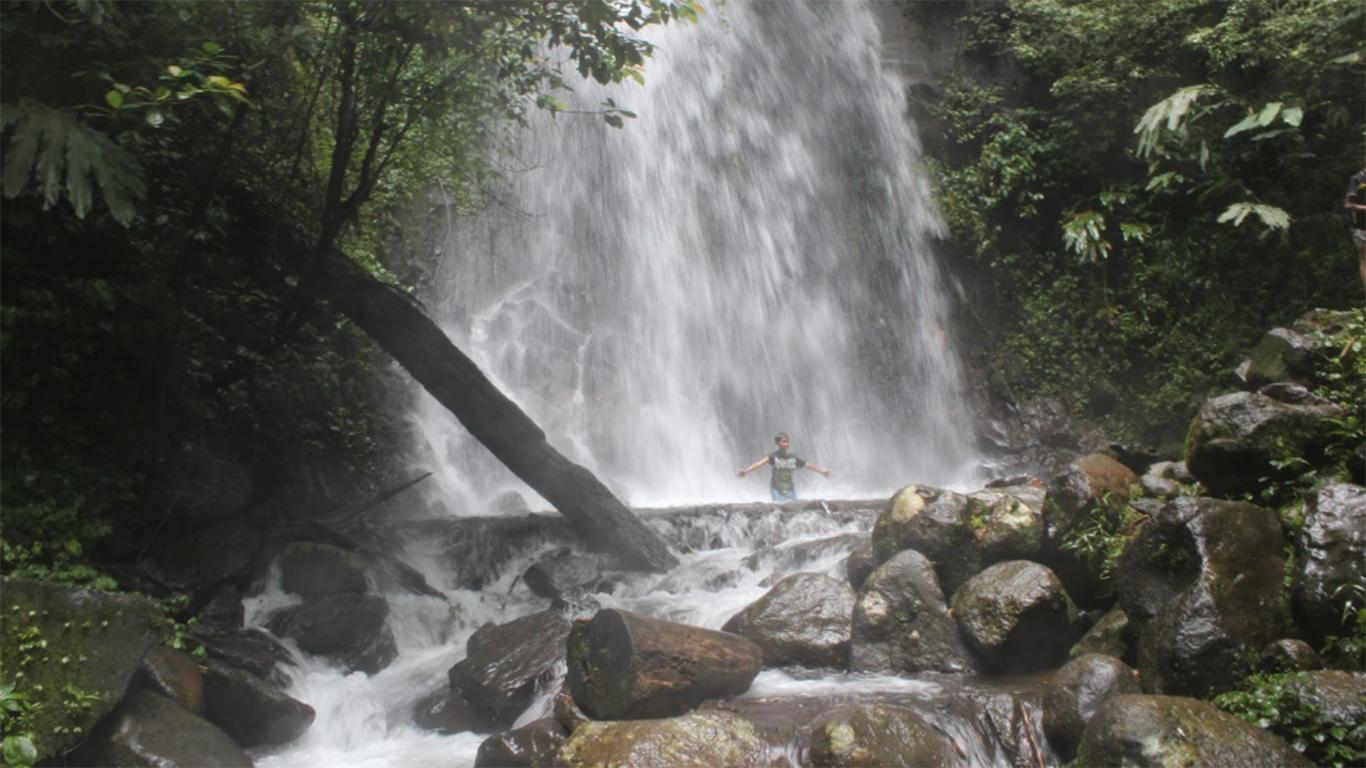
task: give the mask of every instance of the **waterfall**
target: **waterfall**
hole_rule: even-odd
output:
[[[708,4],[699,21],[650,31],[657,50],[645,68],[645,84],[578,85],[564,114],[535,114],[487,213],[453,219],[427,302],[451,337],[544,428],[554,446],[591,469],[634,505],[765,497],[761,478],[737,479],[734,471],[773,450],[772,435],[787,431],[798,455],[835,471],[829,481],[807,472],[797,479],[804,496],[877,495],[911,482],[961,486],[972,480],[972,428],[948,323],[945,280],[934,260],[930,240],[942,227],[918,161],[918,140],[907,116],[903,84],[883,65],[877,21],[870,3],[730,2]],[[411,413],[417,439],[414,463],[436,474],[428,489],[450,514],[483,514],[492,498],[511,488],[533,496],[424,392]],[[608,97],[639,114],[618,130],[592,114]]]

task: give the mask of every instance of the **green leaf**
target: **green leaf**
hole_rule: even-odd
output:
[[[105,94],[105,100],[112,108],[117,109],[123,105],[124,101],[122,94],[118,90],[112,89]]]
[[[1257,117],[1257,125],[1262,126],[1269,125],[1275,118],[1283,105],[1279,102],[1272,102],[1265,105]]]
[[[1239,226],[1249,215],[1255,215],[1268,230],[1283,230],[1288,229],[1291,222],[1291,216],[1287,212],[1278,207],[1256,203],[1243,202],[1230,205],[1217,219],[1218,223],[1231,223],[1235,226]]]
[[[1303,113],[1302,107],[1287,107],[1281,111],[1281,118],[1286,124],[1297,127],[1301,124]]]
[[[1259,126],[1257,115],[1250,115],[1231,127],[1224,133],[1223,137],[1228,138],[1245,131]]]
[[[206,41],[201,45],[202,50],[211,55],[221,52],[223,50],[221,46],[214,42],[210,41]]]

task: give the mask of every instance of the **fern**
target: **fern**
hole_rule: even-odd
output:
[[[11,134],[0,169],[0,190],[6,198],[15,198],[32,190],[42,197],[45,209],[52,207],[65,196],[78,218],[84,219],[93,207],[95,185],[99,187],[101,198],[114,219],[126,227],[136,219],[135,202],[146,193],[141,168],[130,153],[71,114],[32,102],[21,102],[17,105],[0,104],[0,130]]]

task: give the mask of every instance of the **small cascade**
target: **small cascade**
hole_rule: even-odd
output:
[[[520,577],[529,566],[566,547],[562,522],[551,516],[535,516],[514,529],[501,518],[432,521],[397,526],[382,537],[447,597],[446,601],[378,584],[391,606],[389,621],[400,651],[396,660],[377,674],[348,673],[301,652],[286,640],[295,657],[286,693],[313,706],[318,714],[313,726],[296,742],[252,754],[263,768],[301,767],[325,764],[371,766],[469,766],[486,734],[439,735],[415,727],[411,713],[417,701],[448,686],[447,671],[465,655],[465,641],[483,623],[502,623],[549,608],[550,600],[535,596]],[[820,573],[844,579],[844,562],[853,548],[866,541],[884,501],[810,502],[779,508],[766,504],[709,505],[639,512],[680,556],[680,566],[664,574],[609,573],[612,590],[592,596],[601,605],[716,630],[781,578],[792,573]],[[744,715],[780,720],[843,701],[880,702],[910,708],[951,739],[970,765],[1007,766],[1033,748],[1050,760],[1037,712],[1040,695],[1029,680],[996,683],[957,676],[928,674],[911,677],[841,673],[833,670],[765,669],[745,694],[727,704]],[[247,599],[247,624],[265,628],[270,613],[298,602],[280,589],[278,575],[273,573],[263,594]],[[500,555],[483,563],[480,571],[461,571],[459,560],[468,540],[490,541],[493,536],[505,536]],[[548,715],[563,680],[564,668],[516,720],[519,725]],[[796,742],[774,745],[775,756],[796,766],[801,751]],[[586,554],[587,548],[569,538],[572,550]]]

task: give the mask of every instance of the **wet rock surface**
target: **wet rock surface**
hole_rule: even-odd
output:
[[[22,690],[38,707],[29,722],[40,759],[62,753],[74,747],[97,721],[111,711],[123,696],[147,652],[160,640],[165,620],[159,608],[147,598],[88,589],[77,589],[45,582],[0,578],[0,592],[4,597],[4,611],[0,613],[0,679],[9,684],[23,674]],[[63,689],[70,685],[95,697],[89,706],[71,710],[65,705]],[[41,639],[42,647],[31,646]]]
[[[243,747],[252,747],[289,742],[303,734],[313,722],[316,713],[312,707],[285,694],[279,688],[248,672],[234,668],[215,660],[210,660],[205,664],[204,681],[204,718],[221,728]]]
[[[1258,491],[1261,478],[1274,475],[1272,462],[1292,458],[1317,460],[1334,427],[1333,420],[1343,416],[1342,410],[1334,405],[1284,403],[1262,394],[1238,392],[1207,400],[1201,408],[1191,426],[1187,444],[1186,461],[1192,473],[1212,492],[1226,496]]]
[[[975,669],[975,664],[960,636],[958,625],[948,611],[935,573],[928,559],[916,550],[905,550],[879,566],[868,579],[855,605],[849,669],[856,672],[911,673],[921,671],[967,672]]]
[[[1048,668],[1061,662],[1082,631],[1077,611],[1056,576],[1047,567],[1028,561],[1008,561],[991,566],[972,578],[955,593],[951,602],[953,613],[970,647],[989,671],[1006,673],[1025,672]]]
[[[598,584],[602,577],[601,567],[596,559],[566,552],[539,562],[529,567],[522,577],[533,593],[539,596],[552,599],[564,596],[591,591]]]
[[[555,765],[561,748],[568,739],[569,733],[556,718],[543,718],[516,729],[500,732],[487,739],[480,745],[474,764],[476,768],[540,768]]]
[[[1120,659],[1130,664],[1137,662],[1136,646],[1127,615],[1122,609],[1115,608],[1105,614],[1088,630],[1069,652],[1069,656],[1073,658],[1092,653],[1110,656]]]
[[[1304,671],[1322,669],[1323,663],[1317,652],[1307,643],[1302,640],[1290,638],[1282,638],[1267,645],[1260,652],[1257,663],[1258,669],[1265,672]]]
[[[1251,504],[1185,496],[1166,506],[1163,515],[1149,522],[1157,533],[1163,528],[1184,530],[1197,549],[1199,576],[1187,587],[1167,602],[1142,629],[1139,645],[1139,662],[1145,692],[1206,696],[1232,688],[1237,682],[1240,662],[1255,657],[1262,647],[1281,635],[1287,608],[1282,584],[1284,543],[1279,520],[1275,512]],[[1160,568],[1163,553],[1156,549],[1150,562]]]
[[[1085,729],[1074,765],[1078,768],[1100,768],[1121,765],[1163,768],[1174,765],[1191,766],[1263,766],[1270,768],[1308,766],[1312,764],[1283,740],[1199,700],[1182,697],[1142,695],[1122,695],[1109,700],[1095,715]]]
[[[1138,474],[1107,454],[1093,453],[1075,460],[1050,482],[1049,498],[1053,501],[1052,514],[1047,521],[1047,537],[1059,542],[1082,518],[1089,509],[1108,493],[1128,497],[1130,486],[1139,483]]]
[[[1043,543],[1046,490],[1040,486],[1016,485],[981,490],[970,495],[969,522],[977,541],[980,563],[987,564],[1013,559],[1032,559],[1038,556]]]
[[[1352,585],[1366,585],[1366,488],[1350,484],[1334,484],[1319,489],[1310,497],[1300,534],[1296,542],[1295,582],[1293,599],[1296,612],[1309,635],[1320,640],[1329,634],[1341,634],[1343,609],[1351,594]]]
[[[855,546],[843,563],[847,581],[854,590],[861,590],[868,577],[877,565],[872,543],[870,539],[864,537],[862,542]]]
[[[1288,681],[1286,686],[1299,706],[1308,705],[1318,711],[1329,728],[1336,726],[1348,729],[1359,728],[1366,722],[1366,673],[1356,673],[1339,670],[1318,670],[1296,674]],[[1366,748],[1359,738],[1358,747]]]
[[[248,628],[227,632],[196,630],[192,631],[192,638],[204,646],[209,657],[221,660],[231,666],[243,669],[263,678],[278,681],[283,678],[276,668],[283,663],[288,663],[291,659],[289,651],[270,635],[260,629]]]
[[[216,726],[186,711],[163,696],[144,689],[129,694],[118,707],[91,735],[89,739],[71,759],[74,765],[131,766],[222,766],[226,768],[251,767],[254,763],[229,736]]]
[[[873,545],[877,561],[882,564],[899,552],[910,549],[920,552],[932,563],[944,592],[950,594],[980,568],[975,534],[971,524],[968,498],[960,494],[926,486],[907,486],[896,493],[874,526]]]
[[[466,657],[450,670],[449,677],[452,687],[461,691],[471,704],[492,716],[496,722],[510,724],[530,703],[538,686],[550,682],[555,676],[555,668],[565,657],[566,640],[570,627],[569,620],[559,611],[550,610],[528,615],[503,624],[486,624],[472,634],[466,644]]]
[[[610,765],[625,768],[656,768],[660,766],[740,766],[761,764],[768,746],[749,721],[732,713],[721,711],[699,711],[682,716],[662,719],[595,722],[586,723],[577,728],[560,752],[560,759],[570,767]]]
[[[301,649],[312,654],[332,658],[347,668],[372,674],[386,667],[397,655],[393,636],[386,623],[389,610],[387,601],[376,595],[338,594],[278,611],[269,620],[270,630],[278,635],[295,640]]]
[[[688,710],[706,700],[739,694],[745,692],[763,664],[763,652],[752,641],[736,635],[650,618],[615,609],[601,610],[590,620],[575,621],[568,640],[568,686],[577,704],[591,717],[606,719],[666,717]]]
[[[481,711],[470,704],[461,690],[448,686],[420,699],[413,707],[413,721],[419,728],[445,734],[453,734],[467,731],[480,732],[490,732],[497,727],[491,716]]]
[[[947,739],[913,711],[899,707],[875,704],[854,704],[841,707],[823,718],[811,729],[807,759],[811,765],[843,768],[857,766],[942,766],[965,765],[956,755]]]
[[[204,706],[204,689],[203,676],[199,666],[194,659],[183,653],[163,646],[157,646],[148,651],[141,664],[136,675],[136,681],[152,690],[165,696],[192,714],[202,715]]]
[[[1115,657],[1096,654],[1085,654],[1069,662],[1056,672],[1049,683],[1043,704],[1043,725],[1049,741],[1064,761],[1072,758],[1087,723],[1103,704],[1116,695],[1139,693],[1138,673]]]
[[[848,660],[855,595],[847,584],[822,574],[794,574],[783,579],[761,598],[727,621],[721,630],[743,636],[754,642],[762,650],[766,666],[846,667]]]
[[[294,542],[287,545],[278,558],[282,587],[285,591],[301,595],[306,599],[314,599],[349,593],[361,594],[367,591],[364,559],[356,554],[328,544],[308,542]]]

